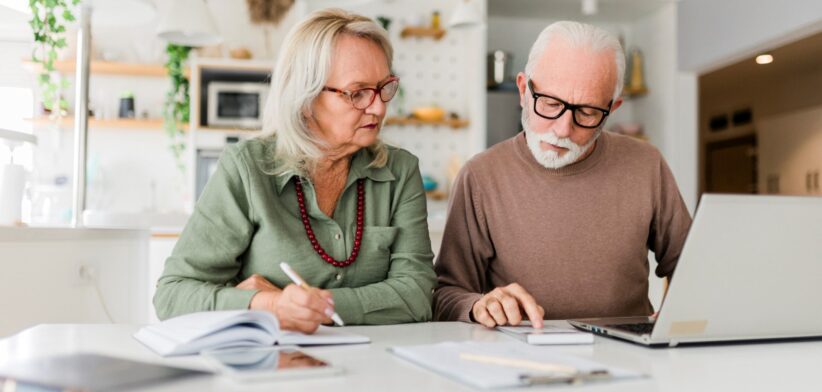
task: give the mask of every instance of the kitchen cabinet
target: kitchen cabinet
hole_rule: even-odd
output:
[[[819,182],[822,169],[822,106],[766,118],[757,122],[759,144],[759,192],[792,195],[822,195]]]

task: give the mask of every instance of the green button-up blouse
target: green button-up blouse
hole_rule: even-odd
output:
[[[288,262],[310,285],[329,290],[333,295],[336,310],[346,324],[388,324],[430,320],[432,295],[436,279],[427,224],[426,202],[417,158],[405,150],[389,147],[388,162],[383,168],[368,168],[373,154],[365,148],[353,155],[346,185],[331,219],[319,209],[313,185],[309,179],[303,179],[306,207],[313,230],[320,244],[330,256],[338,260],[346,260],[352,251],[356,228],[357,179],[365,179],[365,205],[363,238],[358,258],[349,267],[339,268],[326,263],[314,250],[306,234],[300,216],[292,173],[273,175],[277,165],[271,139],[253,139],[228,147],[220,158],[218,167],[203,191],[158,281],[154,303],[160,319],[198,311],[248,308],[255,291],[237,289],[235,285],[256,272],[281,288],[292,282],[279,268],[279,262]]]

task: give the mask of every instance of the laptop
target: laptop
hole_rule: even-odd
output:
[[[676,346],[680,344],[818,337],[822,336],[822,266],[822,197],[767,196],[751,195],[706,195],[702,197],[671,282],[656,319],[649,317],[601,318],[568,320],[575,327],[603,336],[621,339],[649,346]]]

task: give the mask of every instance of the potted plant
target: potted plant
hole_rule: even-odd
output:
[[[62,79],[55,75],[55,62],[57,58],[57,51],[67,46],[65,35],[66,31],[66,23],[74,22],[75,18],[72,9],[79,4],[80,0],[29,0],[32,18],[29,23],[32,29],[35,44],[32,54],[32,61],[40,65],[41,69],[37,79],[41,89],[43,107],[50,112],[52,118],[58,121],[67,107],[67,102],[62,95],[62,89],[68,86],[68,80]]]
[[[185,163],[184,154],[186,143],[182,127],[189,121],[190,106],[189,87],[189,81],[185,74],[184,64],[187,59],[192,48],[187,46],[168,44],[166,50],[168,57],[166,68],[171,80],[171,88],[167,93],[164,108],[164,128],[170,139],[170,148],[181,172],[185,173]]]

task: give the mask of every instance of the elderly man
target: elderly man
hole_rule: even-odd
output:
[[[655,275],[668,278],[673,274],[691,219],[667,163],[652,145],[623,136],[601,132],[608,115],[620,107],[625,59],[620,43],[610,34],[594,26],[565,21],[548,25],[533,45],[524,73],[517,74],[524,131],[471,159],[461,171],[453,187],[443,244],[435,267],[440,280],[434,298],[434,318],[441,320],[475,321],[487,326],[519,324],[526,317],[538,328],[544,319],[648,315],[654,313],[648,297],[648,250],[653,250],[657,263]]]

